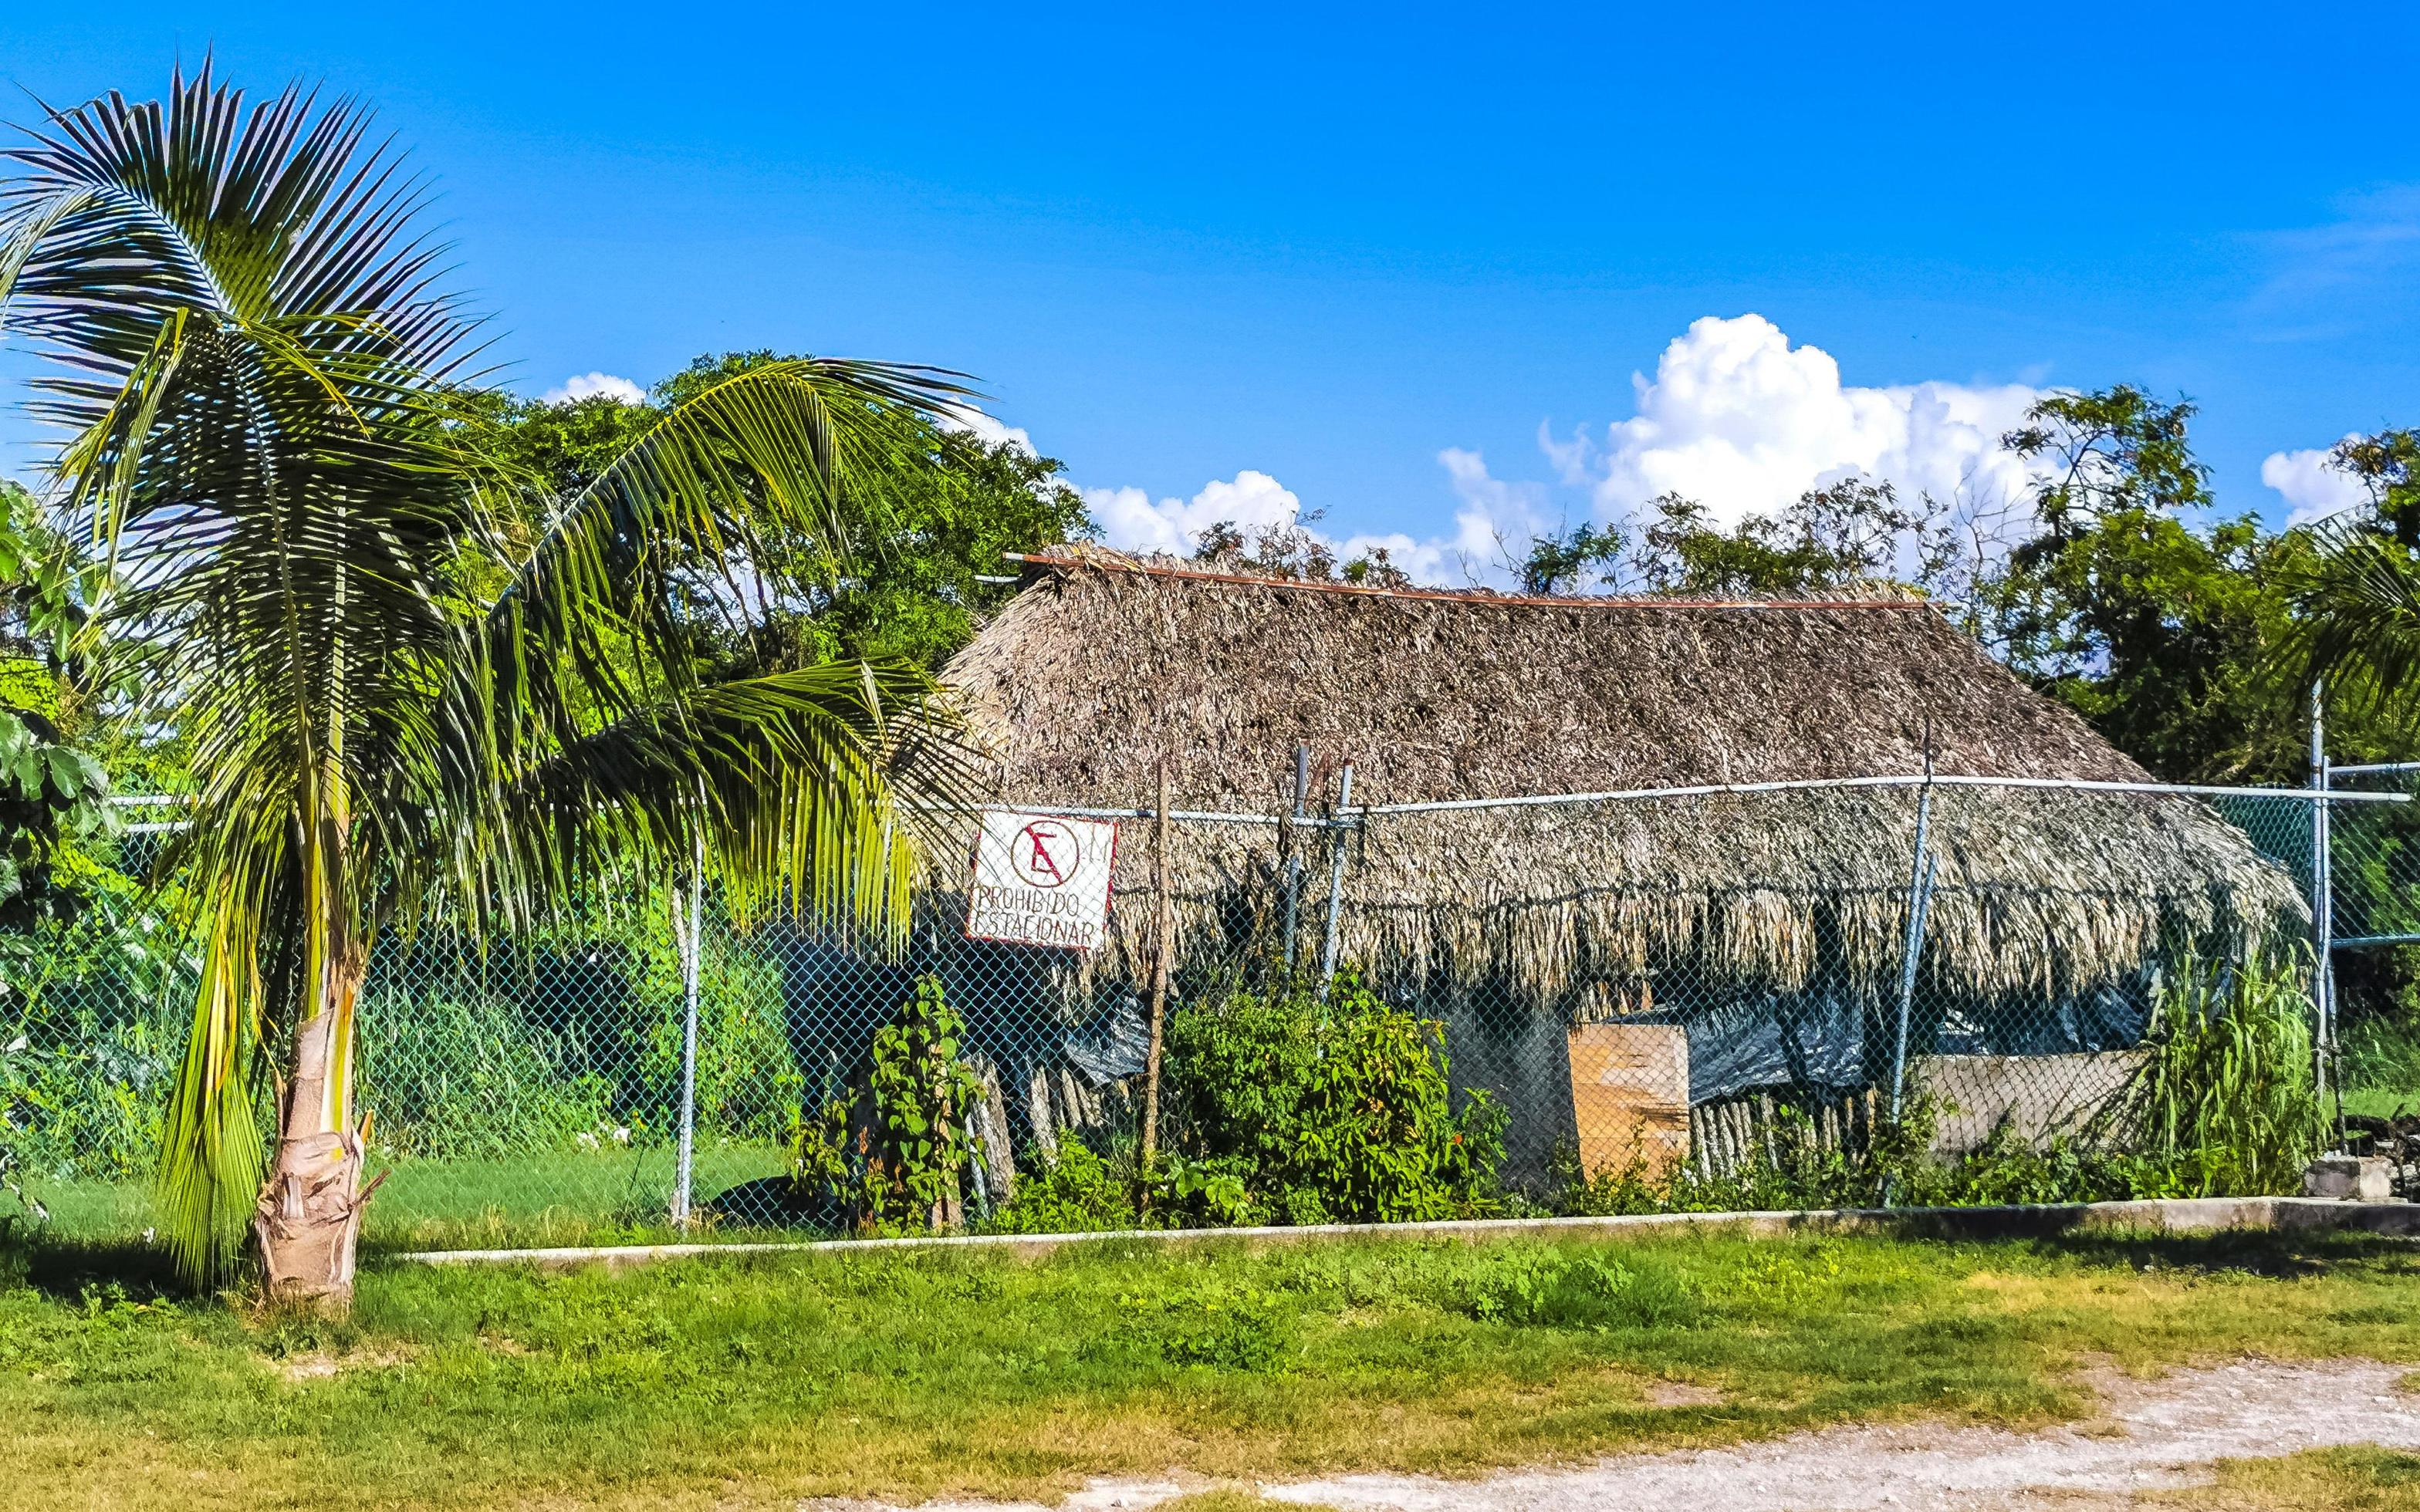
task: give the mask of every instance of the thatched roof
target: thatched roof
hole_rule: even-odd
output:
[[[1921,769],[1928,727],[1940,773],[2145,781],[2147,775],[2067,709],[2032,692],[1927,605],[1900,600],[1730,604],[1357,590],[1203,573],[1092,554],[1029,561],[1028,585],[947,670],[978,735],[992,752],[998,798],[1040,806],[1149,806],[1163,756],[1177,808],[1273,811],[1286,804],[1295,745],[1309,745],[1322,793],[1351,761],[1356,805],[1903,773]],[[1504,971],[1549,990],[1581,976],[1619,980],[1683,961],[1702,975],[1788,989],[1804,982],[1825,952],[1875,980],[1897,973],[1916,803],[1913,792],[1837,790],[1373,818],[1353,842],[1347,953],[1464,977]],[[2163,940],[2264,932],[2298,906],[2292,884],[2201,803],[2174,797],[1941,788],[1934,806],[1940,872],[1928,970],[1976,991],[2069,993],[2135,971]],[[1277,837],[1269,829],[1179,825],[1171,852],[1182,920],[1199,931],[1237,890],[1264,889]],[[1150,849],[1132,830],[1120,850],[1114,949],[1131,947],[1149,918]]]

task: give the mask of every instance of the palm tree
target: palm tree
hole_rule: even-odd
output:
[[[763,540],[842,542],[868,487],[880,427],[927,419],[966,393],[939,370],[825,360],[772,363],[718,385],[667,414],[589,487],[517,531],[462,393],[475,324],[437,285],[439,250],[411,230],[425,193],[367,133],[365,111],[296,87],[249,108],[205,66],[155,102],[113,95],[59,112],[7,155],[22,171],[0,188],[0,318],[57,362],[34,407],[66,435],[54,462],[54,504],[90,531],[117,584],[93,623],[141,651],[150,687],[189,740],[196,792],[190,826],[161,862],[190,900],[202,972],[162,1153],[163,1226],[181,1264],[199,1276],[233,1254],[248,1219],[271,1297],[349,1301],[366,1120],[353,1101],[353,1013],[375,941],[435,918],[475,932],[536,927],[636,873],[661,875],[706,859],[742,907],[783,901],[837,928],[894,941],[904,928],[915,816],[954,795],[958,749],[935,684],[908,666],[849,663],[707,683],[695,652],[701,619],[783,589]],[[274,1103],[274,1147],[264,1148],[255,1107]]]

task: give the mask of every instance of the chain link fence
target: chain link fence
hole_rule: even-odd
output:
[[[1108,935],[1090,952],[968,939],[963,852],[939,846],[905,954],[881,960],[779,917],[734,928],[707,882],[692,965],[681,887],[637,889],[582,930],[476,948],[439,928],[382,943],[360,1011],[359,1102],[372,1116],[371,1165],[392,1171],[366,1212],[365,1242],[385,1249],[599,1242],[686,1233],[727,1239],[933,1224],[1030,1230],[1145,1223],[1291,1223],[1537,1211],[2108,1196],[2147,1181],[2178,1025],[2268,987],[2262,1075],[2308,1087],[2326,1062],[2311,1011],[2313,805],[2304,795],[1895,779],[1268,814],[1125,812]],[[191,955],[145,918],[89,916],[10,963],[0,1043],[0,1211],[79,1238],[137,1237],[151,1225],[147,1175],[190,1000]],[[2338,929],[2420,935],[2420,821],[2408,804],[2335,803]],[[1141,1159],[1159,1003],[1156,1159]]]

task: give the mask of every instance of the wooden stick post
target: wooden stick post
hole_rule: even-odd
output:
[[[1143,1125],[1141,1133],[1141,1162],[1147,1178],[1156,1154],[1164,1017],[1170,982],[1174,930],[1169,848],[1170,789],[1167,758],[1163,755],[1158,764],[1155,838],[1156,939],[1150,1006]]]

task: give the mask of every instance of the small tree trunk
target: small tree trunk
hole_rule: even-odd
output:
[[[352,1034],[356,1001],[367,970],[367,950],[349,942],[331,954],[318,1011],[296,1026],[291,1074],[279,1113],[280,1137],[256,1209],[255,1230],[270,1301],[303,1304],[340,1313],[351,1304],[363,1196],[360,1188],[364,1153],[360,1131],[349,1126]]]

